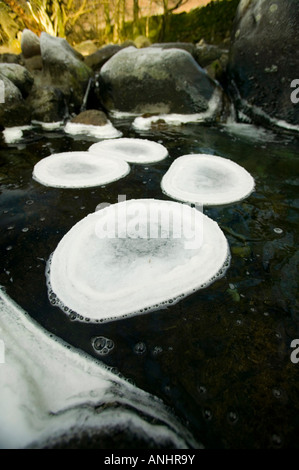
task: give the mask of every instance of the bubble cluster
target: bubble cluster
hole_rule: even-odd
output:
[[[110,339],[102,336],[99,336],[92,338],[92,345],[97,354],[104,356],[110,353],[114,348],[114,342]]]

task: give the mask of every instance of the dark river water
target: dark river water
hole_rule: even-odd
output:
[[[145,132],[134,131],[129,120],[119,120],[114,124],[128,137],[142,137],[162,143],[169,150],[169,158],[152,165],[131,165],[131,173],[123,179],[103,187],[80,189],[59,189],[42,186],[32,179],[33,166],[42,158],[54,153],[75,150],[85,150],[97,139],[67,136],[62,132],[43,132],[37,128],[26,132],[19,144],[1,144],[0,155],[1,270],[0,282],[9,296],[50,332],[114,369],[142,389],[159,397],[206,448],[298,448],[299,414],[299,365],[291,361],[291,341],[299,337],[298,308],[298,273],[299,253],[297,244],[299,213],[299,141],[297,137],[249,128],[241,134],[235,127],[215,127],[193,124]],[[74,321],[49,302],[45,274],[46,263],[59,242],[72,226],[104,202],[116,203],[120,194],[128,199],[145,198],[170,199],[161,192],[160,180],[176,157],[191,153],[211,153],[231,159],[246,168],[256,180],[256,190],[246,200],[227,206],[204,209],[205,213],[218,222],[228,240],[232,256],[231,265],[223,278],[166,309],[105,323],[97,323]],[[94,337],[104,337],[108,346],[102,355],[103,338],[95,343]]]

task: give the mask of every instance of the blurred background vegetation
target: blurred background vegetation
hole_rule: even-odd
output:
[[[39,35],[43,31],[55,36],[64,37],[73,45],[88,41],[92,41],[96,47],[110,43],[121,43],[127,40],[135,40],[139,37],[147,38],[148,43],[181,41],[195,43],[203,39],[210,44],[218,44],[229,40],[232,24],[239,1],[240,0],[72,0],[0,0],[0,44],[2,51],[6,47],[12,52],[20,53],[20,40],[22,29],[27,28]]]

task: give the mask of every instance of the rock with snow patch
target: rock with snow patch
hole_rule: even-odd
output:
[[[73,118],[71,120],[72,123],[77,123],[90,125],[97,126],[103,126],[107,124],[108,120],[106,115],[104,112],[97,110],[87,110],[82,112]]]
[[[148,113],[175,113],[186,114],[203,112],[208,110],[210,101],[218,88],[215,82],[208,77],[204,70],[200,67],[189,53],[180,49],[165,49],[149,47],[144,49],[129,47],[114,55],[102,68],[99,77],[101,96],[104,107],[110,111],[119,111],[143,114]]]

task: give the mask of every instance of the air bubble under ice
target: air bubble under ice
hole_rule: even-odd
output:
[[[174,199],[181,201],[209,206],[228,204],[242,200],[251,194],[255,186],[254,178],[242,167],[236,163],[228,159],[214,155],[200,154],[183,155],[176,159],[162,179],[161,184],[163,192]]]
[[[145,313],[178,302],[182,297],[215,281],[224,274],[229,264],[229,250],[227,240],[217,223],[196,209],[177,202],[144,199],[124,201],[110,206],[89,215],[76,224],[62,239],[53,254],[49,264],[50,268],[47,276],[49,293],[55,293],[60,302],[61,309],[66,306],[85,318],[106,321],[125,316]]]
[[[99,157],[89,152],[77,151],[68,152],[53,154],[41,160],[34,166],[33,175],[33,179],[46,186],[65,188],[78,188],[98,186],[113,182],[125,176],[129,173],[130,169],[129,165],[124,161],[109,156],[109,158],[104,156]]]
[[[147,164],[157,162],[165,159],[168,155],[168,151],[162,144],[144,139],[126,138],[121,138],[114,141],[112,140],[106,140],[93,144],[89,149],[89,151],[97,155],[101,155],[105,152],[109,152],[114,156],[126,161],[129,163],[134,163]]]

